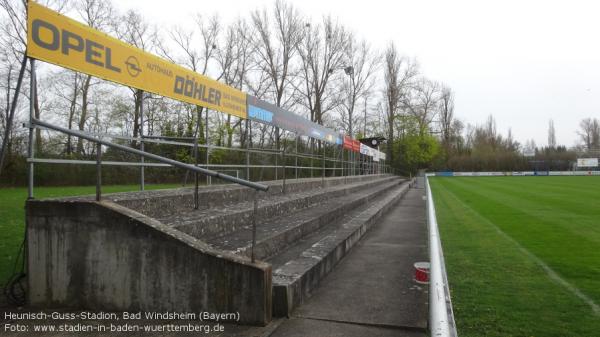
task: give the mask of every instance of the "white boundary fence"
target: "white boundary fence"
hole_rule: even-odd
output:
[[[600,171],[584,170],[586,171],[523,171],[501,172],[441,172],[431,173],[428,175],[443,176],[600,176]]]
[[[425,183],[427,203],[427,213],[429,237],[430,263],[429,296],[429,326],[432,337],[458,337],[457,333],[448,283],[442,247],[437,222],[433,197],[431,191],[427,177],[434,174],[426,174],[425,179]]]

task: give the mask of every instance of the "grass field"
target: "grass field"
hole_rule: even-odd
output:
[[[600,177],[433,177],[430,181],[434,197],[459,336],[600,336],[600,229]]]
[[[3,286],[8,278],[12,273],[16,255],[23,240],[24,230],[24,207],[27,196],[27,188],[0,188],[0,286]],[[78,186],[76,187],[37,187],[34,191],[36,198],[41,198],[95,194],[95,186]],[[116,185],[114,186],[102,186],[102,193],[108,193],[134,191],[139,189],[139,185]],[[176,185],[146,185],[146,190],[176,187]]]

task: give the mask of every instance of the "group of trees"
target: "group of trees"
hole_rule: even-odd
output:
[[[384,148],[389,162],[405,174],[420,168],[454,169],[479,167],[484,168],[501,167],[506,158],[517,158],[521,146],[509,136],[503,137],[497,133],[492,117],[484,126],[467,126],[454,116],[454,92],[446,85],[423,76],[416,60],[403,55],[392,42],[380,52],[329,15],[313,22],[289,2],[278,0],[269,8],[258,9],[225,25],[215,16],[194,15],[193,25],[156,28],[134,9],[121,14],[109,0],[47,0],[43,4],[137,47],[184,66],[355,138],[384,135],[388,140]],[[240,118],[113,84],[91,76],[38,62],[37,98],[34,102],[34,116],[71,128],[89,132],[118,134],[138,137],[141,131],[148,135],[197,137],[200,141],[223,146],[245,146],[248,141],[254,147],[281,147],[281,139],[293,139],[294,135],[260,123],[250,123],[251,133]],[[8,143],[2,173],[4,177],[22,174],[26,145],[26,130],[17,126],[28,119],[29,73],[27,69],[13,129],[6,134],[8,118],[20,65],[26,46],[26,0],[0,0],[0,91],[5,103],[0,115],[0,138]],[[96,147],[80,139],[36,129],[35,153],[68,158],[93,157]],[[598,147],[598,120],[582,120],[581,136],[587,148]],[[168,155],[189,160],[189,149],[175,150]],[[306,142],[303,146],[315,146],[314,142]],[[129,140],[131,146],[137,146],[136,140]]]

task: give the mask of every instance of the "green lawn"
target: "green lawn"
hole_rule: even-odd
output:
[[[600,177],[433,177],[430,181],[434,197],[459,336],[600,336],[600,203]]]
[[[3,286],[12,272],[18,250],[23,240],[24,230],[24,207],[27,196],[27,188],[0,188],[0,286]],[[41,198],[95,194],[95,186],[78,186],[74,187],[35,187],[34,194],[36,198]],[[102,186],[102,193],[108,193],[134,191],[139,189],[139,185],[116,185],[114,186]],[[147,190],[177,187],[179,185],[146,185]]]

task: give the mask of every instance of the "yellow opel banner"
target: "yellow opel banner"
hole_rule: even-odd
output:
[[[28,33],[27,56],[111,81],[178,100],[202,106],[244,118],[247,118],[246,94],[236,89],[180,66],[174,64],[134,47],[29,0],[28,11]]]

